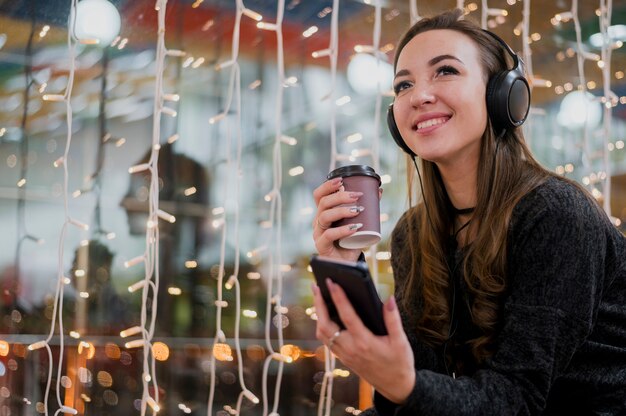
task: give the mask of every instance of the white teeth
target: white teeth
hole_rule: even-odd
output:
[[[447,118],[443,117],[439,118],[436,118],[427,120],[423,122],[417,124],[417,130],[418,130],[445,123],[447,120]]]

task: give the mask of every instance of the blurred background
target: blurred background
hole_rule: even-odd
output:
[[[316,339],[308,260],[315,250],[310,233],[315,207],[311,191],[323,181],[332,163],[374,165],[383,177],[381,212],[383,242],[366,253],[383,299],[394,291],[386,242],[393,225],[408,206],[405,157],[391,140],[382,121],[391,98],[392,60],[396,41],[410,25],[412,2],[423,16],[458,6],[458,1],[339,0],[337,66],[334,72],[327,57],[314,57],[331,43],[333,2],[324,0],[285,0],[283,25],[284,78],[279,80],[277,59],[280,51],[275,32],[261,29],[247,14],[236,29],[236,0],[171,0],[167,3],[165,41],[168,48],[185,51],[184,56],[166,58],[161,81],[171,112],[160,117],[158,205],[177,220],[159,222],[157,318],[153,344],[162,415],[206,414],[212,371],[216,374],[213,412],[222,416],[233,413],[239,392],[239,367],[249,389],[260,398],[264,379],[269,385],[269,397],[282,377],[279,415],[313,415],[317,413],[325,367],[324,350]],[[71,70],[67,31],[71,2],[67,0],[0,0],[0,274],[2,318],[0,325],[0,416],[43,414],[49,361],[47,354],[26,348],[50,332],[60,273],[63,281],[63,334],[57,331],[50,344],[57,357],[61,339],[65,344],[60,397],[80,414],[106,415],[135,414],[141,412],[143,352],[125,347],[119,331],[139,324],[143,298],[127,288],[145,276],[143,268],[124,265],[145,251],[151,176],[144,171],[129,174],[129,168],[149,162],[153,146],[156,66],[157,18],[154,0],[81,0],[75,28],[99,39],[99,44],[77,43],[72,96],[72,140],[67,160],[62,160],[68,136],[67,106],[53,97],[65,92]],[[626,1],[580,1],[578,34],[570,0],[543,2],[492,0],[461,2],[469,18],[480,22],[485,6],[491,10],[485,24],[526,58],[533,75],[533,108],[524,129],[533,152],[546,167],[583,183],[607,210],[618,228],[626,221],[626,47]],[[368,388],[338,362],[330,411],[332,415],[355,414],[369,403]],[[236,269],[240,283],[242,361],[234,354],[235,290],[224,290],[221,324],[227,339],[215,349],[216,305],[222,276],[231,276]],[[219,64],[233,58],[233,34],[239,35],[240,113],[232,102],[231,70]],[[271,339],[292,362],[263,374],[263,363],[267,356],[266,321]],[[277,0],[246,0],[244,5],[270,23],[277,20]],[[610,56],[602,56],[601,3],[611,6]],[[70,228],[62,236],[67,192],[70,215],[89,225],[89,229]],[[268,307],[268,287],[280,287],[281,314]],[[243,401],[242,414],[263,414],[262,405]],[[522,15],[529,3],[528,36],[523,35]],[[280,122],[281,149],[276,159],[277,118]],[[279,82],[283,82],[282,105],[277,108]],[[280,199],[271,193],[280,175]],[[237,151],[241,158],[241,169],[232,166]],[[50,398],[57,390],[55,369]],[[241,133],[240,149],[234,143],[237,131]],[[587,58],[579,67],[577,50]],[[280,257],[278,275],[271,265]],[[48,412],[59,407],[51,398]],[[366,47],[378,42],[376,54]]]

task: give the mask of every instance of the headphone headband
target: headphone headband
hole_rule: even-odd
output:
[[[482,29],[484,33],[488,34],[490,36],[494,39],[506,50],[513,60],[513,70],[520,68],[523,75],[524,64],[522,60],[504,40],[500,37],[494,33],[486,29]]]

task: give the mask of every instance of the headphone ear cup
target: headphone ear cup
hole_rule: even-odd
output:
[[[395,142],[401,149],[412,157],[415,157],[416,155],[407,145],[401,135],[397,126],[393,112],[393,103],[389,105],[387,112],[387,125],[392,137]]]
[[[498,129],[502,128],[507,129],[518,127],[525,121],[530,107],[530,90],[527,81],[523,75],[519,70],[513,69],[514,70],[503,71],[496,74],[489,80],[486,93],[487,109],[492,125]]]
[[[502,89],[502,79],[508,71],[503,71],[496,74],[489,79],[486,92],[486,102],[488,114],[492,124],[496,129],[505,128],[509,128],[508,123],[506,123],[507,118],[505,114],[506,112],[503,107],[507,103],[499,100],[501,94],[499,93]]]

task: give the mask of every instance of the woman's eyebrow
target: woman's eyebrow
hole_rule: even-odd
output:
[[[428,61],[429,66],[433,66],[440,62],[444,60],[449,59],[455,60],[464,65],[464,63],[458,58],[452,55],[446,54],[442,55],[439,55],[433,58]]]
[[[444,60],[451,59],[456,61],[462,64],[462,65],[466,65],[460,59],[452,55],[448,54],[443,54],[445,55],[439,55],[429,60],[428,63],[429,66],[433,66]],[[399,77],[404,76],[410,75],[411,73],[410,71],[406,69],[402,69],[397,72],[394,77],[394,80]]]
[[[410,71],[406,69],[402,69],[395,74],[394,79],[394,80],[399,77],[404,76],[410,75]]]

